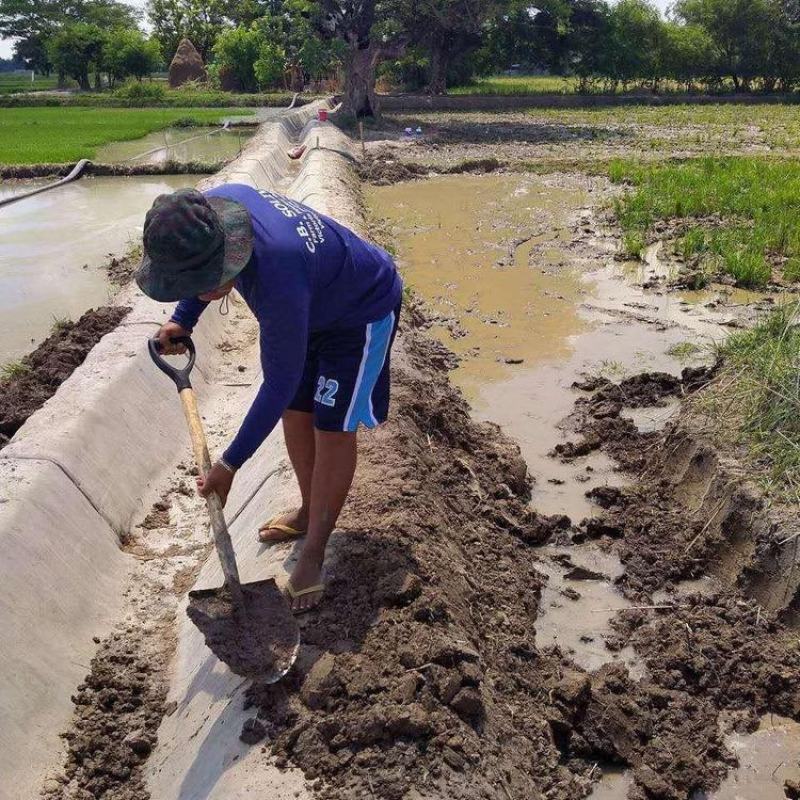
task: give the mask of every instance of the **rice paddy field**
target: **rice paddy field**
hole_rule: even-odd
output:
[[[177,125],[211,125],[221,123],[227,116],[248,114],[239,109],[170,108],[166,109],[72,108],[7,108],[0,111],[0,164],[17,165],[43,163],[67,163],[83,158],[92,158],[100,146],[113,142],[137,139],[155,131]]]
[[[6,74],[0,73],[0,95],[5,94],[14,94],[23,92],[56,89],[57,84],[57,80],[55,76],[46,76],[36,75],[32,82],[30,74]]]

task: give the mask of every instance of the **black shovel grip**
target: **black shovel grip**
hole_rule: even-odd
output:
[[[195,363],[196,351],[193,341],[189,336],[170,337],[171,342],[175,344],[182,344],[189,350],[189,358],[185,367],[178,369],[165,360],[161,354],[162,348],[160,340],[156,338],[148,339],[148,350],[153,361],[160,370],[173,380],[179,392],[192,387],[189,377]]]

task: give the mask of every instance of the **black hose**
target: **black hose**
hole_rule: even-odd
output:
[[[10,204],[53,189],[73,181],[81,177],[85,169],[91,162],[87,159],[81,159],[70,172],[67,176],[51,184],[39,187],[5,199],[0,199],[0,208]]]

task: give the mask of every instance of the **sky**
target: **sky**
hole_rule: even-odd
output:
[[[0,57],[7,58],[11,57],[12,53],[12,42],[7,40],[0,40]],[[673,0],[653,0],[656,6],[660,8],[663,13],[666,10],[667,6],[672,4]],[[129,4],[140,8],[144,8],[146,0],[127,0]]]

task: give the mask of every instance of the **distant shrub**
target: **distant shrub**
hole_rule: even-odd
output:
[[[129,101],[132,105],[146,105],[156,103],[163,102],[166,96],[166,91],[163,85],[159,83],[147,82],[143,82],[132,80],[127,82],[113,92],[113,96],[116,98]]]

